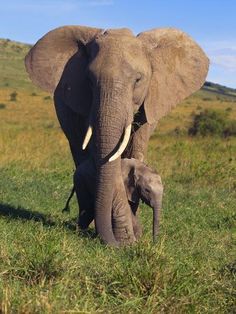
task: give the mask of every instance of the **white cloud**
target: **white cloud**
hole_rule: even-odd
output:
[[[221,66],[226,69],[227,69],[232,72],[236,72],[236,55],[214,55],[210,57],[210,61],[211,60],[213,64],[215,64],[219,66]]]
[[[236,39],[226,40],[212,41],[201,43],[201,45],[208,56],[210,60],[210,69],[207,80],[220,83],[221,84],[235,88],[236,86]]]
[[[232,72],[236,71],[236,42],[234,41],[214,41],[216,42],[211,42],[205,43],[202,45],[207,54],[210,59],[212,65],[215,65],[223,67],[224,69]]]
[[[204,48],[210,51],[223,50],[225,49],[234,50],[236,51],[236,41],[234,40],[221,40],[221,41],[203,42],[202,45]]]

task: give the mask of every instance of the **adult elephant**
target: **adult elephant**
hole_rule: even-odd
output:
[[[106,30],[80,26],[65,26],[51,31],[41,38],[29,52],[25,61],[27,70],[32,81],[43,89],[54,94],[55,107],[62,128],[69,141],[71,150],[76,166],[89,156],[89,140],[92,136],[94,145],[92,145],[97,167],[97,172],[95,206],[95,220],[96,230],[106,244],[116,245],[124,241],[135,242],[129,207],[121,174],[121,154],[143,160],[147,146],[149,138],[159,119],[168,113],[178,103],[201,87],[205,79],[208,69],[208,59],[200,47],[186,34],[181,31],[169,28],[155,29],[141,33],[137,37],[128,29]],[[111,219],[111,205],[112,201],[117,204],[113,219]]]

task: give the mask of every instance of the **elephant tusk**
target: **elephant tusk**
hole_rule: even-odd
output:
[[[89,125],[87,132],[85,136],[84,141],[82,147],[83,150],[85,150],[91,138],[93,131],[92,127],[93,126]]]
[[[131,125],[128,125],[125,131],[124,137],[122,142],[119,148],[114,155],[113,155],[109,158],[109,162],[116,160],[123,152],[125,149],[128,143],[130,136],[131,130],[131,126],[133,125],[129,124]]]

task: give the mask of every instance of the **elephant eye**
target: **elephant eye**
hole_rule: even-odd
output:
[[[142,76],[141,73],[138,73],[136,78],[135,83],[137,83],[141,80]]]

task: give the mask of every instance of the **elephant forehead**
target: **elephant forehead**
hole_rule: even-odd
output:
[[[149,63],[146,55],[146,51],[142,44],[142,42],[135,37],[130,35],[124,35],[116,34],[111,33],[106,35],[101,36],[95,40],[95,44],[97,48],[95,47],[96,54],[94,56],[94,66],[99,68],[101,64],[105,67],[107,65],[112,64],[113,68],[118,67],[121,71],[121,65],[125,72],[132,70],[139,71],[143,73],[149,72]]]
[[[128,54],[130,53],[139,55],[143,53],[144,49],[143,50],[142,42],[132,35],[131,34],[115,33],[111,32],[110,34],[109,30],[107,34],[106,31],[104,34],[95,39],[95,41],[99,49],[100,50],[104,50],[110,53],[114,53],[115,51],[119,51],[119,54]]]
[[[108,29],[103,32],[103,35],[117,35],[126,36],[124,35],[129,36],[134,36],[133,32],[130,29],[126,28],[122,28],[118,29]]]

